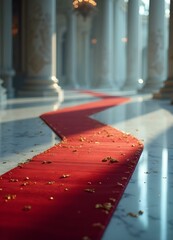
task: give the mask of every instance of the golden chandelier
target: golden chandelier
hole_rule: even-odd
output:
[[[93,11],[95,11],[97,4],[95,0],[73,0],[73,4],[74,10],[80,14],[85,18],[90,15]]]

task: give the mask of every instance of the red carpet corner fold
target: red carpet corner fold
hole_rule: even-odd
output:
[[[37,240],[41,239],[60,240],[96,240],[101,238],[119,202],[137,164],[143,149],[143,144],[132,135],[125,133],[90,118],[90,115],[129,101],[129,98],[107,96],[103,94],[97,94],[90,92],[85,92],[100,98],[94,102],[66,108],[44,114],[41,117],[62,140],[60,143],[13,169],[0,177],[0,240]]]

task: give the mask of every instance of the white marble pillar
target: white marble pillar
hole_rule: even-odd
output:
[[[91,36],[91,60],[90,64],[91,78],[91,88],[99,88],[100,65],[100,61],[99,60],[101,59],[100,54],[101,45],[100,41],[101,31],[101,20],[102,22],[101,14],[97,13],[99,14],[94,15],[92,23]],[[97,6],[99,10],[99,13],[101,8],[100,5],[102,1],[97,2]]]
[[[163,0],[152,0],[150,1],[149,12],[149,22],[148,43],[148,72],[148,76],[145,84],[142,90],[144,92],[153,92],[157,91],[161,86],[162,88],[165,72],[165,47],[164,38],[165,16],[165,1]]]
[[[169,55],[168,59],[169,67],[168,80],[167,80],[169,88],[171,89],[171,104],[173,104],[173,43],[172,45],[173,41],[173,0],[170,0],[170,14],[169,31]]]
[[[1,71],[0,72],[0,77],[4,80],[3,84],[7,91],[7,95],[9,98],[14,97],[13,78],[15,72],[14,71],[12,65],[12,1],[10,0],[0,0],[0,50],[1,54],[0,63],[0,67]]]
[[[113,58],[113,79],[115,86],[118,91],[119,87],[119,64],[120,52],[119,52],[121,40],[120,30],[121,26],[120,24],[121,24],[119,20],[120,5],[120,1],[118,0],[114,0],[114,8],[113,19],[114,17],[113,24],[113,53],[114,51]]]
[[[26,26],[25,30],[26,38],[26,52],[25,56],[26,64],[26,74],[24,86],[22,88],[18,93],[18,95],[27,97],[40,96],[61,96],[62,91],[58,84],[58,81],[56,77],[56,20],[56,0],[26,0]]]
[[[124,85],[123,90],[132,90],[134,91],[138,89],[138,82],[140,71],[140,66],[139,45],[139,26],[140,21],[139,8],[139,0],[130,0],[128,1],[127,24],[127,37],[128,41],[127,44],[127,51],[126,62],[127,60],[126,67],[126,81]]]
[[[75,13],[70,9],[67,12],[67,43],[66,62],[66,86],[72,88],[78,88],[77,75],[77,17]]]
[[[173,43],[172,45],[173,41],[173,1],[171,0],[170,3],[170,10],[169,27],[169,31],[168,54],[168,74],[167,79],[164,83],[164,85],[159,91],[159,92],[154,94],[153,97],[153,98],[162,99],[170,99],[172,97],[173,99]]]
[[[101,14],[101,23],[100,35],[98,41],[99,46],[98,51],[100,51],[99,55],[100,57],[98,60],[98,67],[97,65],[98,76],[97,83],[99,88],[110,88],[115,87],[115,85],[113,79],[113,54],[114,54],[112,49],[113,43],[113,11],[114,1],[112,0],[103,0],[100,5],[99,14]]]
[[[90,51],[90,39],[89,30],[88,32],[87,30],[83,32],[84,48],[84,71],[83,80],[84,86],[88,88],[90,85],[89,71],[89,67]]]
[[[57,30],[57,74],[60,78],[61,79],[61,83],[63,86],[63,80],[64,82],[63,76],[64,78],[63,73],[63,63],[64,65],[63,60],[64,49],[63,45],[65,40],[64,37],[64,35],[66,31],[66,22],[65,18],[63,14],[58,14],[57,17],[57,22],[56,26]]]
[[[78,23],[77,27],[78,31],[78,72],[78,82],[81,88],[88,88],[91,86],[90,73],[90,64],[91,58],[90,51],[91,53],[90,42],[91,24],[91,19],[93,19],[89,16],[86,18],[82,18],[84,17],[79,15],[78,18]]]

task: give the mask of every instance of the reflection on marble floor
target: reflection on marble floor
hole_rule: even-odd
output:
[[[133,96],[128,103],[111,108],[103,112],[95,114],[91,117],[121,130],[131,133],[138,138],[143,140],[145,148],[135,171],[117,208],[103,237],[103,240],[131,240],[135,239],[146,240],[173,240],[173,148],[173,107],[169,101],[153,100],[147,95],[141,96]],[[71,91],[65,92],[65,101],[59,105],[56,98],[41,99],[37,98],[8,100],[6,108],[0,110],[0,175],[14,167],[18,164],[47,149],[61,140],[41,121],[38,116],[43,113],[55,109],[79,104],[95,100],[95,98],[87,95]],[[136,218],[128,216],[128,212],[138,213],[139,209],[144,213]]]

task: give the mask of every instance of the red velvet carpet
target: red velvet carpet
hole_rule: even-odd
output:
[[[25,164],[21,164],[9,172],[1,176],[0,183],[0,240],[37,240],[41,239],[60,240],[95,240],[100,239],[126,187],[138,161],[144,145],[137,139],[131,135],[110,127],[90,118],[90,115],[117,105],[122,104],[128,100],[127,98],[106,96],[101,94],[96,95],[102,99],[94,102],[43,114],[41,117],[62,139],[61,143],[36,156]]]

